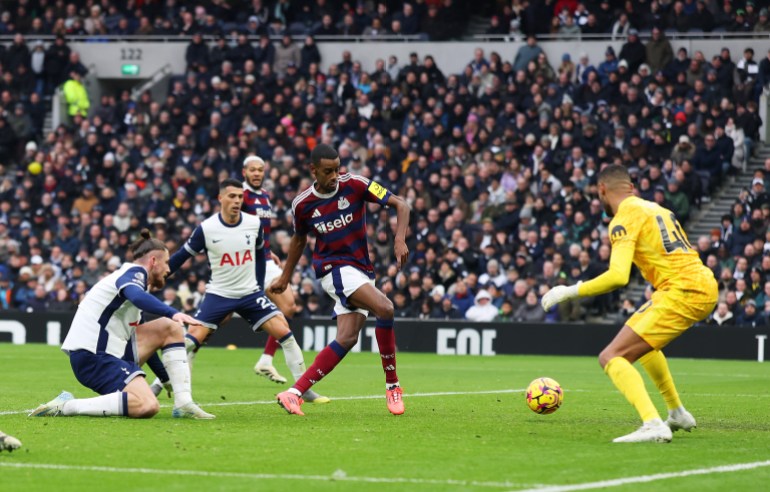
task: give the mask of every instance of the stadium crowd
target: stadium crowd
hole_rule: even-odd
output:
[[[411,260],[403,271],[396,270],[392,247],[395,219],[388,211],[369,205],[368,236],[380,288],[393,300],[398,317],[517,321],[577,321],[589,315],[633,311],[644,299],[620,299],[617,294],[563,304],[544,314],[538,300],[553,285],[592,278],[607,267],[610,250],[604,213],[595,193],[595,175],[604,163],[621,163],[629,167],[642,196],[670,208],[683,223],[754,150],[760,126],[756,97],[770,79],[770,56],[755,58],[751,47],[742,53],[673,52],[664,30],[654,26],[647,42],[631,27],[619,52],[608,46],[602,61],[568,53],[551,62],[531,35],[510,60],[480,47],[461,73],[445,74],[430,56],[380,59],[368,74],[348,52],[322,72],[313,35],[296,45],[288,35],[275,42],[265,35],[254,45],[242,33],[235,44],[223,36],[211,44],[194,34],[186,50],[187,72],[172,79],[166,99],[154,101],[148,92],[133,102],[127,90],[90,102],[80,80],[86,69],[61,35],[51,46],[28,48],[21,34],[1,58],[4,69],[0,100],[5,109],[0,127],[0,309],[71,310],[92,284],[129,258],[127,244],[147,225],[174,251],[202,219],[215,212],[218,180],[240,176],[243,157],[254,152],[270,163],[266,182],[275,210],[273,248],[284,258],[291,232],[291,200],[311,183],[307,155],[319,141],[335,146],[347,171],[367,176],[405,197],[412,207]],[[755,299],[757,313],[763,313],[770,290],[763,281],[770,268],[770,240],[765,247],[770,201],[757,184],[744,194],[713,238],[698,238],[696,246],[721,283],[727,307],[738,319]],[[207,265],[201,255],[171,279],[161,299],[192,313],[203,295]],[[329,316],[329,300],[317,286],[307,254],[292,279],[301,316]],[[65,81],[48,77],[63,72],[71,84],[70,123],[42,136],[45,93]],[[37,77],[35,52],[63,69]],[[30,66],[34,75],[23,84],[16,77]]]

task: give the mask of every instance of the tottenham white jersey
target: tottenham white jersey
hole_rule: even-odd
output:
[[[122,295],[122,290],[129,285],[135,285],[147,292],[148,273],[143,266],[132,263],[125,263],[117,270],[95,284],[88,292],[78,308],[69,331],[62,346],[62,350],[68,353],[75,350],[87,350],[93,353],[107,353],[121,359],[125,352],[126,344],[130,341],[141,318],[141,311]]]
[[[260,218],[241,212],[239,222],[234,225],[227,225],[218,214],[203,221],[194,231],[183,247],[191,254],[207,253],[211,271],[211,278],[207,286],[206,291],[219,296],[234,299],[240,298],[259,290],[256,274],[257,251],[260,255],[259,260],[264,262],[263,238]]]

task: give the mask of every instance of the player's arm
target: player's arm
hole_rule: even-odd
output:
[[[198,225],[189,238],[182,247],[177,250],[169,259],[169,267],[170,269],[169,276],[175,273],[187,260],[195,255],[205,251],[205,239],[202,227]]]
[[[408,255],[409,251],[405,241],[406,234],[409,224],[411,210],[409,204],[401,197],[391,193],[388,198],[387,205],[396,209],[397,217],[396,233],[394,243],[394,251],[396,256],[398,269],[402,268],[406,263],[408,259]]]
[[[557,286],[548,291],[542,298],[541,303],[543,310],[547,311],[557,304],[578,297],[585,297],[601,295],[626,285],[629,280],[636,244],[636,234],[629,235],[625,228],[621,226],[613,227],[613,231],[618,230],[617,238],[613,241],[609,267],[607,271],[591,280],[570,286]]]

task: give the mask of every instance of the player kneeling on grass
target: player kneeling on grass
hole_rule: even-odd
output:
[[[286,363],[295,379],[299,379],[306,370],[302,352],[291,331],[285,317],[265,294],[263,288],[266,266],[263,235],[260,218],[243,212],[244,190],[241,182],[233,179],[225,179],[219,185],[220,213],[205,220],[195,229],[186,243],[170,258],[170,271],[176,272],[191,256],[205,252],[212,270],[211,279],[207,285],[205,295],[195,316],[201,325],[191,326],[186,338],[187,350],[191,355],[200,348],[202,342],[232,313],[236,313],[249,322],[254,331],[262,329],[279,342],[283,350]],[[309,402],[326,403],[329,399],[308,389],[304,396]]]
[[[636,264],[643,276],[655,289],[651,299],[631,316],[615,338],[600,354],[599,361],[605,372],[642,418],[643,426],[633,433],[617,438],[613,442],[671,442],[673,431],[681,429],[689,431],[697,425],[695,419],[683,406],[676,389],[666,359],[660,350],[695,323],[704,319],[715,309],[718,293],[717,283],[711,270],[703,265],[697,251],[693,249],[672,212],[656,204],[637,197],[628,171],[621,165],[610,165],[601,170],[598,177],[598,194],[607,214],[613,217],[609,227],[612,249],[609,270],[596,278],[571,286],[556,286],[543,296],[542,307],[547,311],[560,302],[578,297],[595,296],[609,292],[628,283],[632,264]],[[640,374],[632,365],[638,359],[665,400],[669,414],[665,424],[661,419],[646,390]]]
[[[87,415],[94,416],[125,416],[137,418],[150,418],[159,412],[158,401],[146,381],[140,366],[159,349],[174,392],[173,417],[182,418],[211,419],[215,416],[205,412],[193,402],[191,394],[191,378],[184,345],[184,329],[181,323],[198,324],[197,320],[166,305],[148,293],[148,288],[163,289],[169,269],[169,252],[160,240],[151,238],[150,231],[145,229],[130,247],[134,263],[126,263],[93,286],[79,306],[62,347],[63,351],[69,355],[73,372],[80,383],[103,396],[77,400],[68,392],[62,392],[58,397],[34,410],[29,416]],[[142,311],[158,314],[164,317],[145,323],[141,323]]]
[[[7,450],[10,452],[17,449],[21,447],[22,443],[14,437],[6,434],[0,431],[0,451]]]

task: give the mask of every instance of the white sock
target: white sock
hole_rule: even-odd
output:
[[[391,390],[397,387],[400,387],[400,383],[398,382],[394,383],[386,383],[386,390]]]
[[[678,417],[679,416],[683,415],[686,411],[686,410],[684,406],[677,407],[679,408],[669,410],[668,412],[670,416]]]
[[[273,356],[269,355],[263,353],[260,357],[257,363],[259,365],[273,366]]]
[[[62,414],[66,416],[80,415],[95,416],[123,416],[127,415],[127,408],[123,412],[123,396],[125,393],[119,392],[109,394],[91,398],[83,399],[74,399],[66,402],[62,408]]]
[[[280,343],[284,353],[286,363],[296,382],[303,374],[306,370],[302,352],[293,335],[291,334]]]
[[[180,346],[163,349],[161,358],[168,375],[173,389],[175,402],[173,406],[177,408],[192,402],[191,389],[191,380],[186,351]]]

